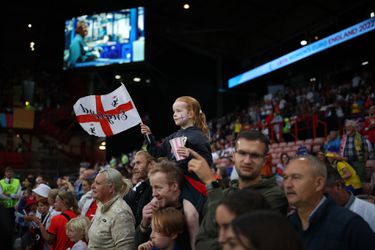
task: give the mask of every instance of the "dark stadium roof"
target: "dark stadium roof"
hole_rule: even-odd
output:
[[[138,73],[150,76],[152,86],[129,86],[138,109],[151,115],[151,120],[159,124],[159,137],[164,136],[171,131],[170,106],[177,95],[192,95],[198,99],[209,119],[231,111],[239,105],[245,106],[252,97],[261,98],[266,90],[267,77],[262,77],[263,83],[256,85],[257,89],[243,91],[244,86],[228,91],[225,87],[229,78],[300,47],[300,40],[305,39],[310,41],[316,36],[321,38],[369,18],[371,12],[375,12],[375,0],[326,0],[292,1],[237,0],[66,0],[53,1],[8,1],[2,7],[1,19],[2,27],[0,73],[11,75],[19,68],[38,71],[45,70],[54,73],[63,74],[62,69],[64,38],[64,23],[66,18],[80,15],[97,13],[141,5],[146,7],[146,62],[134,65],[122,65],[83,70],[86,78],[94,79],[96,84],[101,81],[108,89],[116,84],[108,84],[115,73],[134,74]],[[324,64],[352,59],[354,53],[369,55],[374,59],[374,32],[339,46],[341,51],[325,53]],[[273,73],[280,83],[297,75],[287,71],[297,67],[304,73],[313,73],[313,67],[322,65],[316,56]],[[35,41],[35,52],[30,51],[29,43]],[[183,9],[185,2],[192,7],[188,10]],[[82,77],[78,71],[73,71],[71,75],[77,74]],[[33,25],[32,30],[27,27],[28,23]],[[91,69],[94,73],[88,74]]]
[[[141,1],[93,0],[89,1],[77,0],[65,1],[26,1],[21,4],[17,1],[11,1],[7,3],[7,7],[3,7],[2,16],[3,64],[17,64],[35,66],[35,60],[39,66],[52,67],[61,63],[63,39],[63,27],[65,18],[76,15],[98,12],[137,5],[146,5],[147,20],[146,24],[148,49],[148,59],[158,67],[158,62],[165,63],[171,62],[174,58],[185,55],[184,53],[193,53],[206,58],[222,58],[225,74],[232,74],[249,68],[263,60],[277,56],[292,49],[298,48],[300,39],[305,38],[309,39],[316,35],[321,37],[368,18],[375,5],[374,1],[368,0],[360,0],[354,1],[344,0],[284,1],[240,0],[225,1],[221,0],[155,0]],[[28,46],[31,40],[35,40],[38,53],[31,53]],[[188,11],[182,7],[184,3],[190,3],[191,7]],[[27,28],[28,23],[34,24],[32,29]],[[175,52],[180,50],[182,54]]]

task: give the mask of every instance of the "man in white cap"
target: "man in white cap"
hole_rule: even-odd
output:
[[[346,134],[342,136],[340,151],[341,157],[346,161],[352,166],[353,166],[360,178],[363,183],[365,180],[365,164],[368,159],[368,147],[366,142],[362,135],[357,131],[357,122],[354,120],[346,120],[345,124]]]

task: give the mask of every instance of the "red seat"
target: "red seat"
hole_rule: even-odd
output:
[[[303,140],[299,140],[296,142],[296,146],[297,144],[299,146],[304,144],[304,141]]]
[[[306,139],[304,142],[304,144],[312,144],[313,143],[313,139]]]
[[[284,150],[283,149],[282,147],[277,147],[279,148],[276,148],[272,151],[275,153],[280,153]]]
[[[325,141],[326,140],[322,137],[317,137],[319,138],[315,138],[313,143],[316,144],[323,145]]]
[[[294,151],[288,151],[287,153],[290,158],[292,158],[296,156],[296,152]]]
[[[312,151],[314,153],[316,153],[320,151],[321,145],[317,144],[315,144],[314,146],[313,144]]]
[[[286,146],[285,148],[284,146],[284,151],[292,151],[293,149],[293,147],[291,146]]]
[[[303,146],[301,145],[296,145],[292,147],[292,150],[296,152],[300,146]]]
[[[272,159],[272,163],[273,165],[277,165],[277,164],[279,161],[278,157],[277,159],[272,158],[274,159]]]
[[[371,168],[373,168],[375,171],[375,160],[367,160],[366,165],[366,167]]]

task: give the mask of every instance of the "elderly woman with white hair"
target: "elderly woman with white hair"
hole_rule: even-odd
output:
[[[134,249],[135,223],[135,219],[131,209],[123,199],[123,193],[125,189],[124,185],[126,185],[120,172],[110,167],[100,170],[92,186],[92,197],[97,200],[98,207],[97,209],[88,233],[89,240],[88,249],[104,249],[108,250],[123,249]]]

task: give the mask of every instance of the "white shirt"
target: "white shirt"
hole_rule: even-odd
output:
[[[87,250],[87,245],[84,241],[80,240],[81,241],[76,242],[73,246],[72,248],[68,248],[67,250]]]
[[[353,203],[348,207],[351,211],[361,216],[369,225],[374,232],[375,232],[375,205],[359,198],[355,197],[355,199]]]

